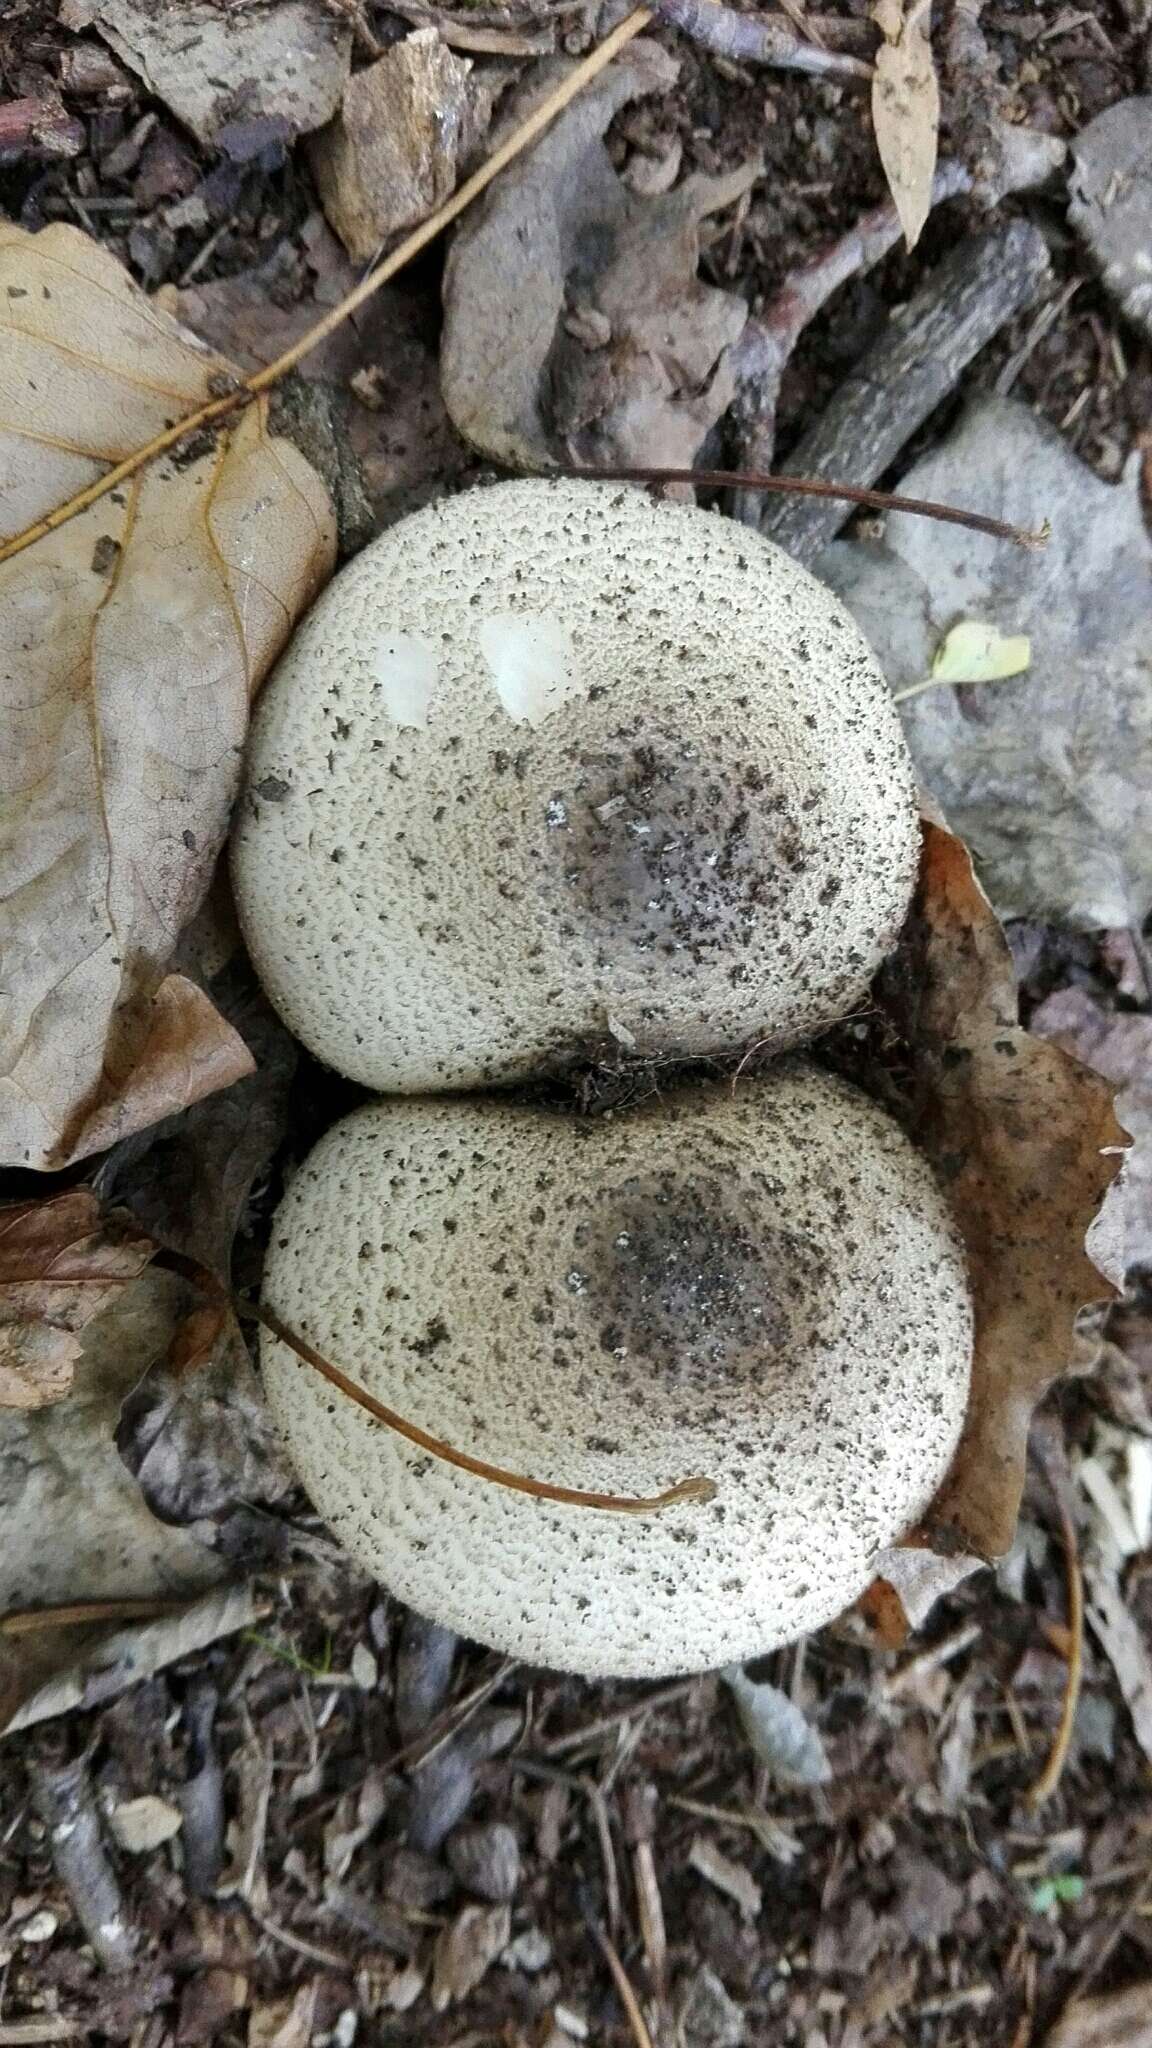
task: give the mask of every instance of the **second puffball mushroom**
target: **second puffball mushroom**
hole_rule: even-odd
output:
[[[274,1221],[265,1284],[267,1304],[370,1393],[428,1431],[493,1463],[565,1486],[650,1497],[695,1474],[715,1481],[716,1498],[637,1517],[540,1502],[444,1464],[384,1430],[272,1337],[261,1338],[267,1394],[311,1497],[349,1552],[418,1611],[511,1655],[588,1675],[647,1676],[715,1667],[757,1655],[829,1621],[866,1588],[877,1553],[913,1528],[946,1473],[959,1439],[970,1382],[972,1319],[963,1252],[929,1167],[888,1116],[859,1092],[797,1060],[744,1089],[687,1088],[619,1118],[577,1119],[492,1099],[373,1103],[329,1131],[293,1180]]]
[[[769,542],[721,517],[607,484],[533,480],[474,490],[408,517],[360,554],[323,594],[281,661],[257,710],[234,842],[234,885],[245,936],[263,983],[292,1029],[326,1063],[377,1091],[409,1092],[499,1084],[579,1063],[613,1040],[636,1054],[694,1057],[756,1043],[786,1046],[852,1009],[895,940],[909,906],[919,851],[914,779],[891,696],[859,631],[835,596]]]

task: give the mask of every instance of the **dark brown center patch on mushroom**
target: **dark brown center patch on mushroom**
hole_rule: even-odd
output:
[[[763,930],[771,928],[786,951],[790,938],[799,950],[806,933],[795,906],[796,884],[807,864],[803,834],[753,765],[738,772],[710,761],[689,744],[663,734],[657,741],[640,737],[583,757],[567,789],[557,789],[546,816],[549,855],[562,866],[563,899],[615,954],[621,946],[689,966],[723,952],[731,957],[733,979],[745,979],[751,969],[744,959]]]
[[[619,1377],[631,1380],[633,1362],[643,1363],[642,1384],[656,1372],[676,1386],[703,1391],[762,1373],[807,1321],[804,1305],[818,1299],[818,1258],[802,1236],[783,1228],[758,1226],[719,1181],[696,1177],[688,1187],[679,1173],[668,1172],[634,1177],[615,1187],[596,1216],[576,1228],[573,1266],[564,1278],[569,1294],[581,1297],[601,1349],[619,1361]]]

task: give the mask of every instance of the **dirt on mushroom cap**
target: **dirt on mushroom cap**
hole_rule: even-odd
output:
[[[493,1084],[571,1065],[610,1037],[641,1054],[699,1055],[764,1039],[783,1045],[852,1009],[899,930],[913,887],[918,844],[912,771],[886,685],[856,628],[834,597],[772,545],[717,517],[605,484],[539,480],[505,484],[437,504],[394,527],[336,578],[281,663],[257,715],[233,866],[247,940],[265,985],[292,1028],[328,1064],[376,1089],[406,1091]]]
[[[648,1675],[711,1667],[757,1654],[829,1620],[865,1588],[874,1554],[914,1524],[946,1472],[963,1423],[971,1356],[971,1313],[963,1255],[929,1168],[886,1115],[857,1091],[797,1061],[746,1089],[689,1088],[629,1116],[587,1121],[493,1100],[373,1104],[334,1127],[298,1173],[275,1219],[266,1282],[268,1303],[370,1392],[425,1428],[495,1463],[563,1484],[647,1496],[695,1473],[716,1481],[717,1499],[636,1519],[541,1503],[443,1465],[384,1432],[270,1338],[261,1347],[269,1397],[310,1495],[348,1549],[416,1609],[513,1655],[589,1674]]]

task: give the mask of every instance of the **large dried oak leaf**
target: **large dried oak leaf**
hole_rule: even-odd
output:
[[[879,1008],[907,1048],[899,1102],[911,1134],[937,1170],[966,1247],[975,1306],[975,1343],[972,1388],[963,1436],[954,1463],[915,1540],[948,1555],[1001,1556],[1010,1548],[1016,1527],[1032,1409],[1044,1390],[1072,1361],[1074,1319],[1085,1305],[1112,1292],[1085,1249],[1085,1240],[1119,1165],[1127,1137],[1114,1117],[1110,1085],[1078,1061],[1019,1027],[1013,965],[1004,935],[959,839],[926,821],[920,881],[912,917],[880,985]]]
[[[0,946],[5,962],[5,1002],[0,1023],[0,1161],[49,1170],[103,1147],[251,1071],[244,1044],[191,981],[164,971],[178,937],[203,898],[228,824],[252,694],[334,561],[332,510],[321,482],[291,444],[269,436],[262,401],[224,429],[159,461],[0,568],[0,681],[8,739],[2,767],[5,825],[0,844]],[[12,538],[220,388],[235,372],[146,301],[116,260],[74,229],[57,225],[36,236],[0,225],[0,538]]]

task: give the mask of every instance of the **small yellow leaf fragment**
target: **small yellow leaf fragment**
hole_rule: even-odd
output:
[[[884,38],[876,54],[872,94],[872,115],[878,150],[908,248],[915,246],[930,211],[938,145],[939,92],[930,40],[931,0],[875,0],[871,15]]]
[[[968,619],[959,622],[951,628],[940,645],[932,664],[932,680],[941,683],[979,683],[1009,678],[1027,671],[1031,660],[1031,642],[1027,635],[1003,636],[994,625]]]
[[[1003,636],[995,626],[977,620],[962,620],[951,628],[942,641],[935,655],[930,676],[923,681],[895,693],[894,702],[903,702],[939,685],[976,684],[1007,679],[1024,673],[1031,663],[1031,641],[1028,635]]]

